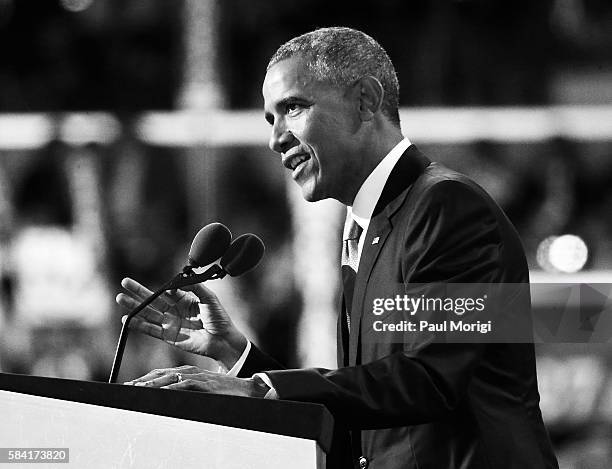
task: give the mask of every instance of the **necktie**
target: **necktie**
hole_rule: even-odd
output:
[[[342,272],[346,311],[346,318],[348,330],[350,331],[350,309],[353,296],[354,285],[359,262],[358,253],[358,249],[359,239],[363,230],[354,220],[352,216],[348,215],[345,224],[342,255]]]

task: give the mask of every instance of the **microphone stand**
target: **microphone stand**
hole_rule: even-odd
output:
[[[129,324],[132,318],[145,308],[164,292],[168,290],[172,290],[213,279],[223,278],[227,273],[220,266],[215,264],[202,273],[198,274],[193,272],[193,268],[189,266],[186,267],[172,279],[163,285],[128,314],[122,326],[115,354],[108,383],[115,383],[119,372],[129,330]]]

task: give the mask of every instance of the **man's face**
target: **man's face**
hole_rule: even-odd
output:
[[[360,185],[356,182],[359,172],[356,134],[360,124],[356,100],[351,98],[355,90],[342,89],[314,79],[299,55],[273,65],[266,75],[263,86],[265,117],[272,127],[269,146],[272,150],[281,154],[283,165],[292,172],[292,177],[301,187],[304,198],[309,201],[315,201],[330,197],[350,205]]]

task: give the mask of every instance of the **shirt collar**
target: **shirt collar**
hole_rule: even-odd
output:
[[[356,223],[363,228],[364,232],[367,231],[371,217],[377,202],[381,195],[388,178],[394,166],[402,155],[411,144],[408,138],[405,137],[384,157],[366,179],[360,188],[356,196],[352,207],[347,207],[348,216],[352,216]]]

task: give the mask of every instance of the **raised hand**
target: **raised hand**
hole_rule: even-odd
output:
[[[220,362],[228,369],[237,361],[245,348],[247,341],[243,334],[237,329],[214,293],[202,284],[198,284],[184,288],[164,293],[130,321],[130,328],[162,340],[182,350],[212,358]],[[127,293],[119,293],[115,299],[118,304],[130,310],[136,306],[153,292],[133,279],[126,278],[120,283]]]

